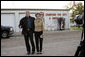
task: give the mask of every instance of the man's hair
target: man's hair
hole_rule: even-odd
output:
[[[26,13],[30,13],[27,9]]]

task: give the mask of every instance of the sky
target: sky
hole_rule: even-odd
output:
[[[1,1],[1,9],[4,8],[23,8],[36,9],[65,9],[65,5],[66,5],[70,2],[72,1]],[[82,2],[84,6],[84,1],[75,1],[75,3],[80,2]]]

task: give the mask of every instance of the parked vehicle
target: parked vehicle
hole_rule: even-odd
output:
[[[13,27],[7,26],[2,26],[1,24],[1,36],[2,38],[6,38],[13,34],[14,32]]]

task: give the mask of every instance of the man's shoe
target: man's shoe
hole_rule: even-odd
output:
[[[27,52],[27,55],[30,55],[30,52]]]

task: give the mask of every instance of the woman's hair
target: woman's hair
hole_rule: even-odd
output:
[[[37,17],[38,14],[41,15],[40,13],[36,13],[35,16]]]

